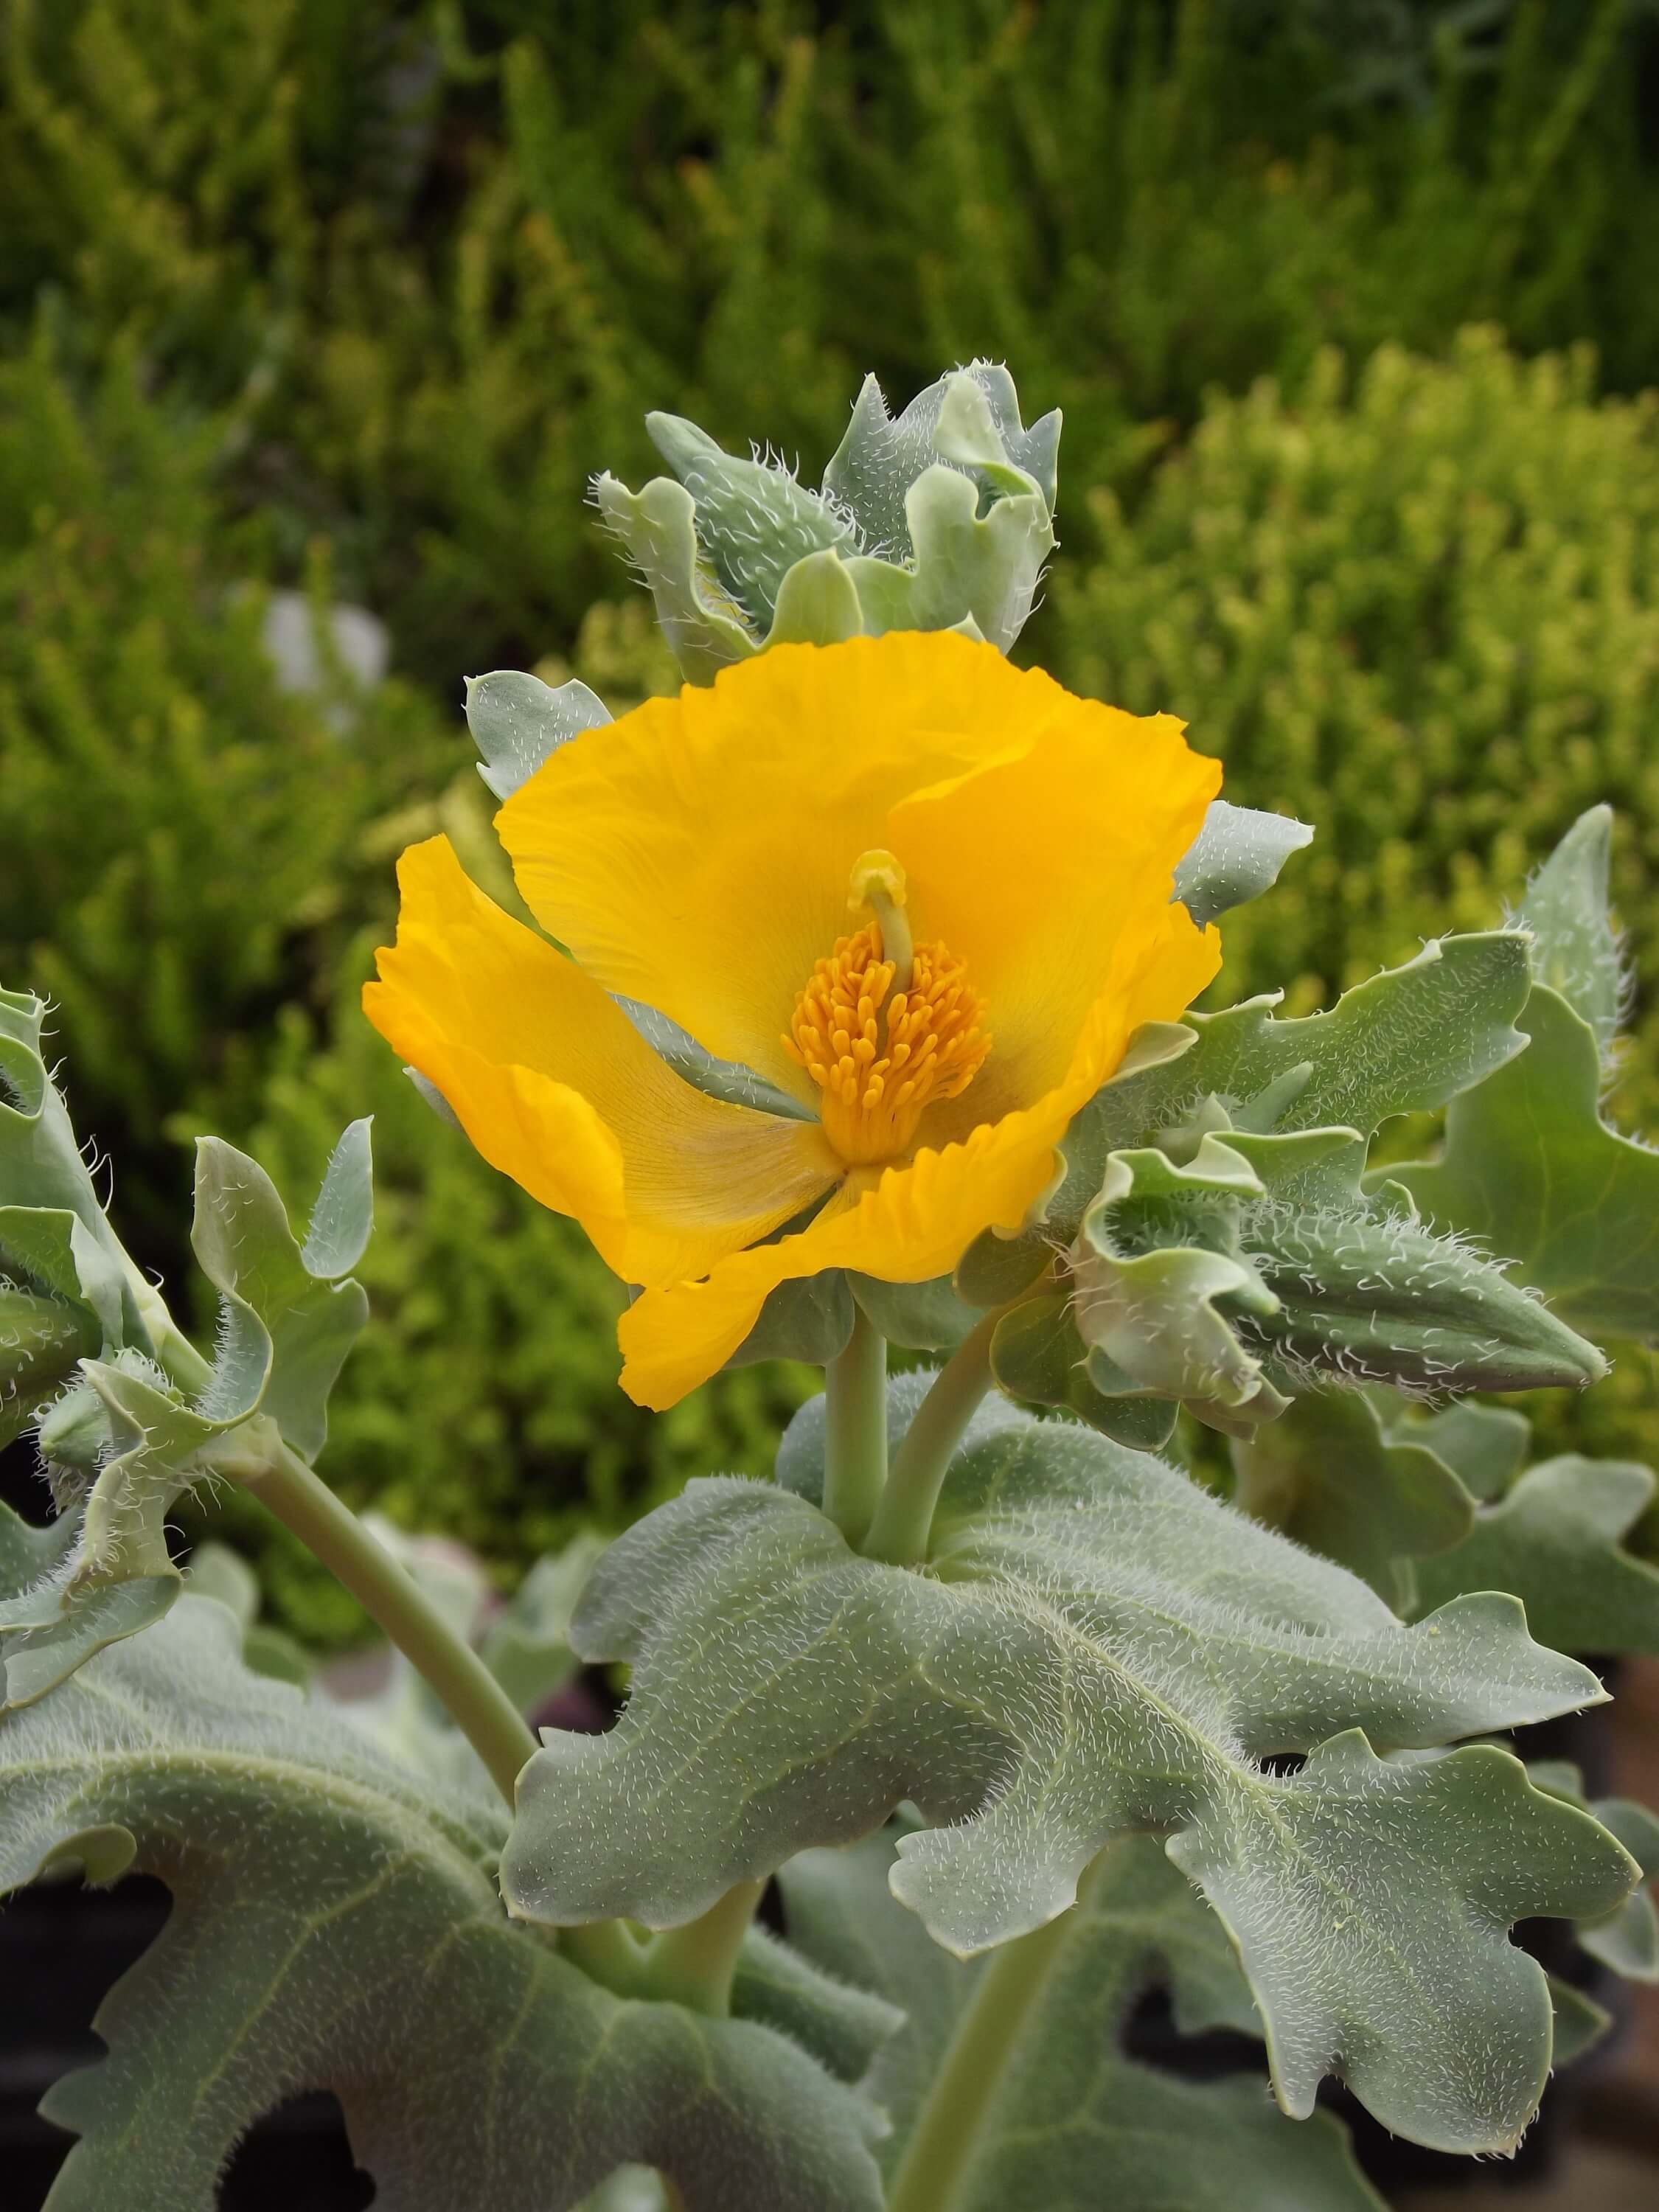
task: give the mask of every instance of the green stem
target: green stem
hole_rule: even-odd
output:
[[[514,1805],[516,1777],[538,1747],[530,1728],[477,1654],[447,1626],[407,1573],[302,1460],[278,1440],[258,1472],[248,1474],[246,1486],[331,1570],[425,1679],[478,1753],[510,1808]]]
[[[855,1302],[853,1330],[844,1350],[826,1366],[826,1432],[823,1510],[854,1547],[860,1544],[870,1527],[887,1478],[886,1340]]]
[[[902,1566],[917,1564],[926,1559],[935,1508],[952,1455],[980,1402],[992,1386],[991,1342],[1004,1309],[984,1315],[941,1370],[922,1401],[896,1454],[862,1550],[870,1557]]]
[[[623,1996],[635,1996],[644,1993],[647,1948],[622,1920],[611,1919],[559,1928],[557,1934],[558,1948],[590,1978]]]
[[[696,1920],[657,1936],[646,1954],[646,1984],[649,1994],[657,1999],[680,2003],[697,2011],[723,2016],[729,2011],[732,1984],[739,1952],[766,1885],[763,1880],[738,1883]]]
[[[975,2153],[978,2132],[989,2112],[999,2081],[1057,1954],[1069,1935],[1068,1915],[1065,1915],[996,1950],[983,1970],[919,2116],[889,2197],[889,2212],[949,2212]]]

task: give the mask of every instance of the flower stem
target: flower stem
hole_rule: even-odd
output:
[[[854,1547],[864,1540],[887,1480],[886,1340],[855,1302],[853,1330],[845,1348],[826,1367],[826,1431],[823,1510]]]
[[[385,1633],[422,1675],[478,1753],[510,1808],[517,1776],[538,1746],[530,1728],[477,1654],[449,1628],[398,1562],[296,1454],[277,1440],[258,1471],[245,1474],[246,1485],[356,1596]]]
[[[998,1949],[985,1966],[919,2116],[889,2197],[889,2212],[951,2212],[1004,2069],[1056,1955],[1070,1931],[1068,1914],[1064,1915]]]
[[[999,1309],[982,1316],[939,1373],[917,1411],[898,1451],[862,1548],[868,1556],[893,1565],[913,1565],[926,1559],[935,1508],[953,1454],[981,1401],[992,1386],[991,1341],[1004,1310]]]
[[[729,2012],[732,1984],[740,1948],[766,1885],[760,1880],[738,1883],[696,1921],[659,1935],[644,1956],[646,1993],[656,1999],[680,2003],[700,2012],[723,2016]]]

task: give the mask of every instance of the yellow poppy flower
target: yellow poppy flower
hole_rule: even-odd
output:
[[[504,914],[473,886],[442,838],[404,855],[398,935],[364,998],[371,1021],[447,1101],[480,1152],[548,1206],[578,1218],[611,1267],[642,1291],[621,1322],[624,1386],[638,1403],[665,1407],[716,1370],[742,1343],[775,1287],[838,1267],[899,1283],[940,1276],[985,1229],[1016,1230],[1052,1181],[1054,1145],[1144,1021],[1176,1017],[1216,972],[1219,942],[1170,902],[1172,874],[1219,782],[1219,766],[1191,752],[1172,717],[1138,718],[1072,695],[956,634],[902,632],[823,647],[784,645],[565,744],[496,817],[526,903],[568,957]],[[718,1059],[743,1064],[798,1103],[800,1119],[711,1097],[681,1078],[647,1044],[611,994],[659,1009]]]

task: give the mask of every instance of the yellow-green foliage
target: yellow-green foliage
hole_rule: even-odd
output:
[[[1287,394],[1265,381],[1238,399],[1213,397],[1191,440],[1166,459],[1132,509],[1109,491],[1095,492],[1051,580],[1052,663],[1072,685],[1141,711],[1164,708],[1188,719],[1195,744],[1224,759],[1231,796],[1313,821],[1318,836],[1269,898],[1228,920],[1228,988],[1287,986],[1301,1011],[1448,927],[1488,927],[1577,813],[1602,798],[1617,806],[1614,900],[1632,928],[1644,1011],[1620,1106],[1651,1127],[1659,1114],[1659,401],[1597,400],[1589,353],[1520,362],[1490,329],[1466,330],[1441,364],[1384,347],[1351,383],[1334,353]]]

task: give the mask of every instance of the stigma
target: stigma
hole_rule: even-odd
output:
[[[981,1028],[982,1005],[961,961],[941,942],[914,944],[904,912],[904,873],[889,854],[865,854],[853,872],[854,902],[872,908],[877,920],[837,941],[830,955],[819,960],[797,998],[784,1048],[818,1088],[820,1120],[832,1147],[850,1167],[898,1159],[908,1149],[928,1106],[963,1093],[984,1062],[992,1042]]]

